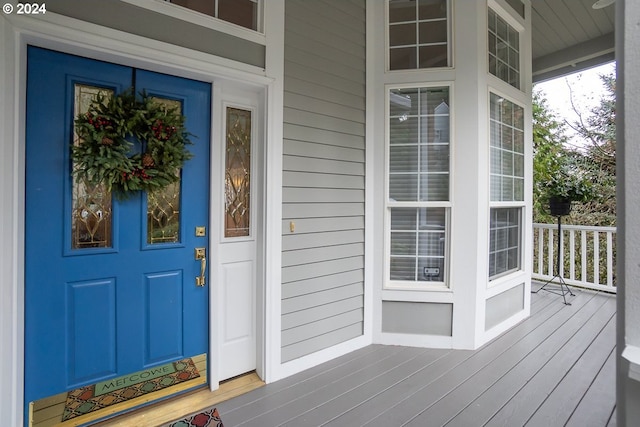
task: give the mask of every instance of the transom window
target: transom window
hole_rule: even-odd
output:
[[[389,244],[388,280],[391,286],[402,286],[415,287],[416,282],[430,282],[444,285],[446,281],[447,259],[449,232],[450,186],[450,87],[426,87],[422,88],[399,88],[389,90],[389,128],[387,174],[388,185],[387,216],[387,237]]]
[[[489,73],[497,77],[520,90],[520,54],[519,33],[493,10],[489,8],[488,13],[488,50]]]
[[[172,3],[201,13],[235,24],[253,30],[258,30],[258,17],[259,9],[258,0],[164,0]]]
[[[389,70],[420,69],[450,66],[450,55],[449,42],[450,38],[449,5],[449,0],[389,0],[388,5],[389,24],[388,31],[389,55]]]

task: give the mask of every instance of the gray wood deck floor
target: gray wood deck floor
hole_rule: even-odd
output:
[[[570,297],[571,306],[562,305],[562,297],[544,292],[532,295],[532,316],[476,351],[424,349],[393,346],[373,345],[217,405],[225,427],[274,426],[430,426],[615,426],[615,296],[572,288],[576,296]]]

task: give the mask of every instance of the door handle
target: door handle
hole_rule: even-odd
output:
[[[205,275],[206,269],[206,248],[195,248],[195,259],[201,261],[201,269],[200,276],[196,277],[196,286],[200,287],[204,287],[206,283]]]
[[[206,257],[202,257],[201,260],[201,272],[199,277],[196,277],[196,285],[200,287],[204,287],[206,283],[205,281],[206,261]]]

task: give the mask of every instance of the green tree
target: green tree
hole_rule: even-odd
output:
[[[575,216],[581,219],[583,224],[605,226],[614,226],[616,214],[616,122],[615,96],[616,84],[615,74],[600,75],[605,91],[596,106],[589,110],[587,115],[581,113],[574,104],[573,108],[579,119],[568,125],[575,130],[585,143],[584,151],[584,157],[588,160],[585,165],[589,170],[594,188],[598,195],[597,199],[575,207]]]
[[[553,176],[559,173],[562,163],[567,151],[564,145],[567,141],[565,124],[558,119],[549,109],[546,98],[538,91],[534,91],[532,111],[533,121],[533,222],[550,223],[556,222],[546,209],[545,183],[550,182]]]
[[[534,210],[534,222],[549,223],[556,221],[548,212],[545,187],[567,171],[573,176],[586,181],[589,187],[584,189],[595,196],[579,203],[574,203],[571,215],[564,220],[568,223],[598,226],[615,226],[615,194],[616,188],[615,165],[615,76],[611,74],[600,76],[606,90],[599,103],[586,114],[581,113],[574,105],[574,110],[578,116],[578,120],[572,123],[560,120],[550,110],[546,100],[539,91],[534,91],[533,100],[533,137],[534,153],[533,166],[534,192],[533,196]],[[583,142],[577,147],[568,145],[567,128],[572,128]]]

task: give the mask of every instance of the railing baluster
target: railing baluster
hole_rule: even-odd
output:
[[[549,258],[547,274],[553,277],[554,273],[553,268],[553,246],[554,248],[553,239],[553,228],[549,228],[549,241],[547,245],[547,251],[549,254]]]
[[[613,288],[613,271],[614,273],[613,264],[613,232],[607,232],[606,236],[607,246],[606,250],[607,252],[606,258],[607,272],[607,286]]]
[[[593,283],[600,285],[599,269],[600,271],[599,264],[600,264],[599,257],[599,232],[595,231],[593,233],[594,255],[593,261],[594,269],[594,276]]]
[[[570,277],[568,277],[572,280],[575,280],[575,230],[571,229],[569,231],[569,240],[570,262]]]
[[[544,254],[543,250],[544,246],[544,232],[543,228],[539,228],[538,231],[538,274],[543,275],[544,259]]]
[[[588,282],[587,271],[587,234],[586,230],[582,230],[581,233],[581,282]]]

